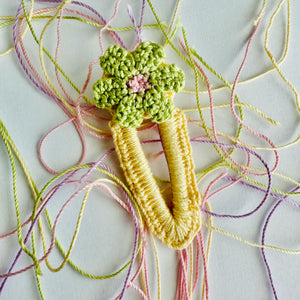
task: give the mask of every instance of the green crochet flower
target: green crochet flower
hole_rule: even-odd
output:
[[[137,127],[142,123],[145,113],[151,118],[153,122],[160,123],[170,119],[172,117],[174,105],[171,98],[172,92],[178,92],[184,85],[184,72],[174,64],[164,64],[165,54],[163,47],[153,42],[149,41],[140,43],[134,52],[129,52],[118,45],[111,45],[100,59],[100,64],[104,71],[104,78],[96,82],[93,87],[94,91],[94,102],[97,107],[114,110],[114,120],[119,123],[122,127],[129,128]]]

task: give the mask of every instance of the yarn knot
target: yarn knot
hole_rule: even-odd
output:
[[[141,74],[139,74],[133,77],[134,78],[129,79],[127,83],[133,93],[137,93],[144,92],[149,88],[148,78]]]

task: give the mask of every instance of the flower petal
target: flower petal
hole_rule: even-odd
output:
[[[150,89],[146,91],[144,98],[143,105],[145,110],[151,118],[153,122],[160,123],[168,120],[172,118],[174,106],[174,104],[171,98],[167,96],[167,93],[159,89]]]
[[[134,59],[132,54],[118,45],[112,45],[107,48],[107,49],[102,57],[100,57],[100,64],[103,69],[112,76],[124,79],[128,78],[135,74],[136,71],[134,67],[135,64]]]
[[[144,114],[143,103],[143,98],[139,95],[134,93],[124,97],[120,102],[118,106],[113,119],[123,127],[128,128],[132,128],[137,127],[142,123]]]
[[[174,64],[170,64],[172,65],[162,65],[158,67],[155,71],[151,72],[149,80],[150,85],[161,89],[165,91],[170,91],[177,92],[184,87],[185,79],[183,71],[178,67]]]
[[[113,78],[108,78],[104,80],[99,80],[93,85],[94,95],[94,101],[96,106],[102,108],[112,108],[116,106],[124,96],[128,94],[128,89],[125,80],[119,79],[120,78],[115,78],[111,77]]]
[[[145,74],[154,70],[161,64],[165,57],[165,53],[163,47],[160,45],[150,41],[146,41],[148,42],[143,42],[139,44],[139,45],[136,49],[133,54],[135,61],[135,67],[141,74]]]

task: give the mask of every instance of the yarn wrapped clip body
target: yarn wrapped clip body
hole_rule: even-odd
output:
[[[103,77],[94,84],[94,102],[97,107],[108,109],[113,112],[113,119],[110,124],[116,151],[129,187],[138,204],[148,228],[160,239],[171,248],[180,249],[187,247],[191,242],[201,226],[199,204],[199,197],[185,115],[174,105],[172,96],[184,86],[184,72],[174,64],[169,65],[164,62],[165,56],[163,47],[153,42],[141,42],[134,52],[130,52],[117,45],[111,45],[100,59],[100,64],[104,71]],[[140,143],[136,129],[143,121],[145,117],[150,118],[153,122],[157,122],[169,170],[172,195],[171,205],[167,205],[155,180]]]

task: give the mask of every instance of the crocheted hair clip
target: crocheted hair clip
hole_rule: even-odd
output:
[[[147,41],[139,44],[135,51],[129,52],[118,45],[110,45],[100,60],[100,64],[104,71],[103,77],[94,84],[94,102],[97,107],[111,110],[113,114],[113,119],[110,124],[116,151],[129,187],[138,204],[148,228],[160,239],[171,248],[181,249],[187,247],[191,242],[200,227],[199,195],[195,177],[194,168],[185,115],[174,105],[172,97],[184,87],[184,72],[174,64],[170,65],[165,63],[165,53],[163,47],[153,42]],[[149,118],[158,125],[169,170],[172,194],[171,204],[167,205],[155,180],[140,143],[136,129],[143,121],[145,117]]]

